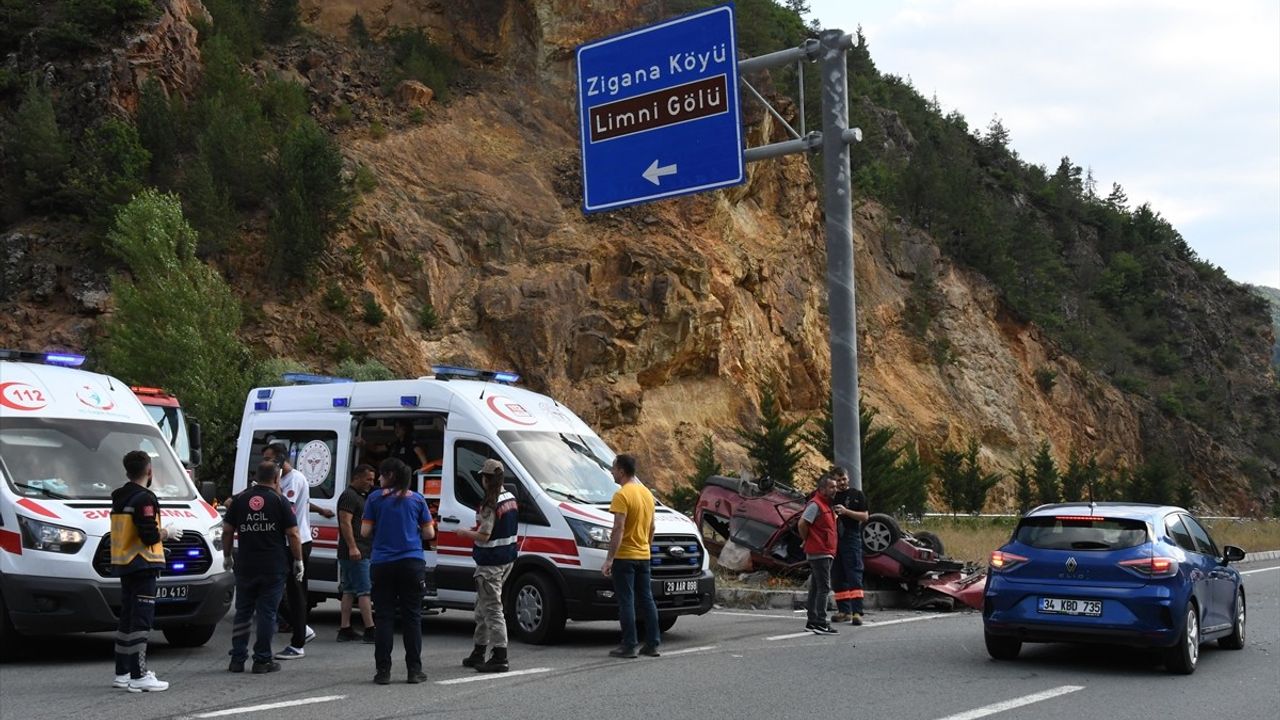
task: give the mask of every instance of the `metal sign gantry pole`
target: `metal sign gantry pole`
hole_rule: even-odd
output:
[[[853,46],[853,37],[839,30],[826,30],[798,47],[740,61],[738,67],[742,82],[790,132],[795,139],[745,150],[745,159],[750,162],[796,153],[823,150],[823,182],[827,259],[828,304],[829,308],[834,461],[849,471],[852,486],[862,490],[856,312],[850,155],[849,144],[861,140],[861,131],[848,126],[847,50]],[[807,60],[820,62],[822,132],[798,133],[744,80],[748,73],[793,63],[802,63]],[[799,112],[803,119],[803,102]]]

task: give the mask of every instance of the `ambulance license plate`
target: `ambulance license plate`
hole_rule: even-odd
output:
[[[161,585],[157,586],[156,602],[169,602],[182,601],[189,598],[189,585]]]
[[[669,596],[673,595],[694,594],[698,592],[698,580],[682,580],[680,581],[666,581],[664,585],[664,594]]]

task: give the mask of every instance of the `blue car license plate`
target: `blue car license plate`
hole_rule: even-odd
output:
[[[1039,601],[1038,611],[1041,613],[1071,615],[1081,615],[1091,617],[1099,617],[1102,613],[1103,603],[1099,600],[1041,597]]]

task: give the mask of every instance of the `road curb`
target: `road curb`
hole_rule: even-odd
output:
[[[755,588],[717,587],[716,594],[716,602],[719,607],[741,609],[768,610],[791,610],[804,608],[808,597],[807,590],[771,590]],[[868,609],[883,609],[909,606],[906,593],[897,591],[865,591],[864,606]],[[829,601],[828,609],[835,610],[834,602]]]
[[[716,586],[716,605],[725,608],[761,610],[791,610],[804,608],[807,600],[807,590],[777,590],[758,588]],[[879,591],[869,590],[865,592],[864,605],[867,609],[882,609],[911,607],[909,594],[899,591]],[[1280,549],[1255,552],[1247,552],[1245,562],[1266,561],[1280,559]],[[829,602],[829,609],[835,610],[834,602]]]

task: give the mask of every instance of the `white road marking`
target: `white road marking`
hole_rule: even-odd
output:
[[[862,627],[869,628],[900,624],[914,622],[965,616],[961,614],[958,613],[954,614],[937,614],[917,616],[884,621],[870,622],[864,622]]]
[[[768,641],[773,641],[798,638],[803,637],[811,637],[815,634],[805,630],[804,632],[787,634],[768,637],[764,638]]]
[[[1085,689],[1084,686],[1064,685],[1044,691],[985,706],[964,712],[947,716],[938,720],[973,720],[1036,703]]]
[[[252,706],[248,706],[192,715],[191,718],[213,718],[246,713],[322,703],[345,699],[347,695],[313,697]]]
[[[773,615],[762,613],[732,612],[733,611],[712,611],[711,614],[745,617],[756,619],[769,619],[793,621],[793,617],[781,615]]]
[[[662,650],[662,656],[666,657],[712,650],[719,646],[701,646],[697,647],[685,648],[670,651]]]
[[[443,685],[449,685],[467,683],[488,680],[494,680],[518,676],[551,672],[553,668],[535,668],[512,671],[504,673],[476,674],[477,675],[441,681],[437,681],[436,684]]]
[[[1280,565],[1275,567],[1265,568],[1246,571],[1241,571],[1240,574],[1243,575],[1248,575],[1256,573],[1267,572],[1269,571],[1280,570]]]

